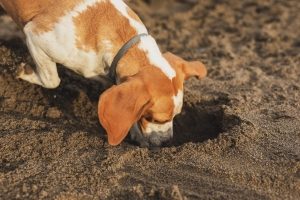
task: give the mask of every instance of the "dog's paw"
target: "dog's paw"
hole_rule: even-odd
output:
[[[34,73],[34,71],[31,66],[25,63],[21,63],[17,69],[16,72],[16,77],[17,79],[21,79],[24,75],[30,75]]]

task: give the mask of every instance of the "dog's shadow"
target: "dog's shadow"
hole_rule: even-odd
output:
[[[112,86],[112,83],[104,79],[100,82],[97,80],[91,79],[87,79],[69,70],[62,66],[58,66],[58,70],[61,81],[59,87],[54,89],[43,89],[43,94],[47,99],[50,107],[55,107],[59,109],[63,114],[66,118],[76,121],[97,121],[97,106],[100,95],[107,89]]]
[[[0,16],[3,15],[5,15],[6,14],[2,7],[0,5]]]
[[[81,92],[85,93],[91,103],[97,103],[100,94],[113,85],[111,84],[113,83],[107,82],[106,83],[104,79],[100,82],[96,80],[92,79],[87,79],[69,70],[62,66],[58,66],[58,70],[61,81],[59,87],[52,90],[45,89],[45,94],[47,94],[50,101],[54,106],[59,106],[62,110],[66,110],[64,108],[69,105],[63,105],[61,108],[60,103],[64,103],[64,102],[70,105],[70,102],[73,102],[79,96]],[[61,98],[62,102],[58,103],[57,98]],[[51,96],[56,98],[51,98]]]

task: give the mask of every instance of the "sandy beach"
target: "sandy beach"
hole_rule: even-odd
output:
[[[59,66],[59,71],[62,82],[59,88],[51,90],[19,80],[15,79],[15,71],[21,62],[29,62],[31,58],[26,46],[22,40],[22,33],[3,11],[0,15],[0,199],[174,199],[300,199],[300,4],[298,0],[281,1],[277,0],[249,0],[245,1],[233,0],[183,1],[159,0],[132,0],[127,2],[139,15],[148,28],[150,33],[157,41],[162,51],[170,51],[188,60],[201,60],[208,68],[208,77],[200,81],[194,78],[186,82],[183,111],[175,120],[175,135],[173,140],[159,149],[140,148],[127,139],[120,145],[114,148],[108,145],[106,135],[97,118],[97,103],[99,96],[105,88],[97,82],[85,79]]]

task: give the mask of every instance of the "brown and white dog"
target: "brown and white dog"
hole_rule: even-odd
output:
[[[23,30],[25,34],[27,45],[36,65],[35,69],[28,70],[21,66],[18,77],[29,82],[40,85],[46,88],[56,88],[60,83],[56,65],[58,63],[87,78],[93,78],[101,76],[107,76],[110,66],[119,49],[129,40],[136,35],[148,32],[138,16],[121,0],[0,0],[0,4],[6,11]],[[192,76],[202,78],[206,76],[206,67],[200,62],[188,62],[170,53],[161,54],[155,39],[148,35],[141,38],[139,42],[135,45],[123,56],[118,65],[115,78],[119,84],[105,91],[100,97],[98,111],[100,122],[107,132],[109,144],[118,146],[130,131],[131,138],[144,146],[152,145],[157,146],[173,137],[173,118],[181,112],[183,101],[183,85],[185,80]]]

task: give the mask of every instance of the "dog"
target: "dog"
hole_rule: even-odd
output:
[[[173,118],[182,111],[183,99],[183,89],[184,81],[191,77],[204,78],[207,73],[206,67],[199,61],[189,62],[169,52],[162,54],[155,40],[148,32],[138,15],[121,0],[0,0],[0,4],[4,9],[22,29],[26,37],[26,43],[36,66],[32,68],[27,65],[20,65],[17,77],[31,83],[39,85],[45,88],[55,88],[59,86],[60,80],[57,70],[56,64],[61,64],[71,70],[87,78],[107,77],[113,80],[116,84],[108,89],[99,97],[98,110],[99,121],[106,131],[109,144],[115,146],[120,144],[130,132],[131,139],[145,147],[154,146],[159,146],[173,138]]]

